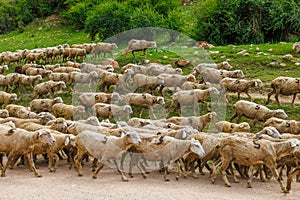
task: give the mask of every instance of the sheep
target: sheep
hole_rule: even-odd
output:
[[[214,63],[202,63],[197,65],[194,69],[194,73],[197,74],[201,74],[202,70],[206,68],[212,68],[220,70],[224,69],[225,70],[232,70],[232,66],[226,61],[216,64]]]
[[[37,113],[46,112],[51,112],[51,109],[54,104],[59,103],[63,103],[63,101],[61,97],[57,97],[53,99],[33,99],[30,103],[30,109],[35,112]]]
[[[154,96],[148,93],[139,94],[137,93],[129,93],[123,96],[126,102],[126,104],[131,106],[133,105],[135,106],[142,107],[142,112],[141,110],[140,117],[141,117],[143,113],[145,108],[149,109],[150,113],[152,113],[154,118],[156,118],[155,113],[154,115],[153,108],[154,104],[159,104],[164,105],[165,103],[164,98],[160,96]]]
[[[39,98],[46,94],[50,94],[51,99],[52,98],[55,92],[58,90],[66,88],[66,86],[65,82],[61,81],[55,82],[51,80],[50,81],[44,82],[36,85],[33,90],[33,94],[32,99]]]
[[[9,117],[9,113],[8,110],[4,109],[0,109],[0,118],[5,118]]]
[[[141,74],[137,74],[135,75],[134,75],[132,80],[133,82],[134,91],[135,93],[137,92],[139,88],[143,88],[147,93],[150,89],[150,93],[153,94],[153,90],[154,90],[159,86],[165,83],[162,77],[156,76],[149,76]]]
[[[2,65],[4,66],[0,66],[0,74],[2,74],[6,71],[8,70],[8,66],[6,65]]]
[[[206,68],[202,70],[200,74],[201,74],[202,77],[204,82],[216,83],[218,84],[222,79],[227,77],[232,78],[241,78],[243,79],[245,77],[242,71],[240,70],[229,71],[225,70],[219,70],[212,68]]]
[[[183,86],[182,85],[182,84],[188,81],[192,82],[196,82],[196,79],[194,75],[189,75],[185,76],[174,74],[161,74],[158,76],[163,78],[164,82],[160,87],[160,91],[159,89],[161,95],[163,96],[163,91],[164,87],[174,87],[174,91],[176,91],[177,87]]]
[[[203,90],[207,89],[211,87],[211,84],[208,82],[206,82],[202,84],[197,83],[188,81],[187,81],[181,85],[180,88],[183,90],[188,90],[199,89]]]
[[[17,64],[20,62],[21,62],[22,58],[22,55],[18,52],[7,52],[6,54],[2,54],[3,57],[2,58],[4,63],[6,63],[9,67],[11,63],[14,62]]]
[[[26,74],[26,70],[30,68],[46,69],[45,66],[31,63],[32,64],[25,64],[22,66],[16,66],[15,68],[15,72],[21,74]]]
[[[104,73],[100,74],[99,79],[99,84],[98,82],[100,92],[104,92],[106,87],[107,92],[109,92],[109,88],[111,85],[115,85],[117,84],[119,80],[122,76],[121,74],[118,74],[110,72],[102,72]]]
[[[55,73],[66,73],[77,72],[81,72],[81,69],[73,67],[61,67],[51,70]]]
[[[129,115],[133,113],[133,112],[130,106],[128,105],[120,106],[112,104],[98,103],[96,103],[92,108],[94,113],[96,114],[96,117],[100,117],[110,119],[115,118],[116,120],[120,120],[125,114],[125,118],[129,118]]]
[[[119,68],[119,63],[113,59],[111,58],[106,58],[102,63],[102,65],[107,66],[112,66],[114,70],[114,68]]]
[[[161,161],[161,166],[164,170],[164,174],[163,176],[165,181],[169,181],[168,175],[168,164],[174,160],[178,165],[178,159],[188,153],[194,152],[199,158],[204,156],[204,151],[199,141],[193,139],[189,140],[182,140],[178,139],[168,136],[161,136],[160,138],[152,140],[152,141],[145,144],[141,144],[140,147],[137,147],[138,152],[142,153],[135,153],[132,155],[136,158],[132,158],[132,160],[138,160],[142,157],[148,161]],[[146,177],[145,173],[142,169],[141,162],[138,162],[137,165],[144,177]],[[178,181],[180,174],[180,170],[178,167],[178,175],[175,177]],[[129,165],[135,164],[134,162]]]
[[[104,72],[106,71],[110,72],[114,72],[114,67],[111,65],[97,65],[89,63],[81,63],[81,64],[80,68],[81,72],[86,73],[93,71],[96,71],[99,75]]]
[[[40,75],[44,78],[49,76],[52,72],[53,71],[43,69],[41,68],[37,68],[29,67],[25,72],[25,74],[31,76]]]
[[[98,80],[98,76],[97,72],[93,71],[92,71],[88,73],[72,72],[71,71],[70,76],[72,83],[73,88],[75,84],[88,84],[90,89],[91,84],[97,81]]]
[[[240,123],[240,120],[242,116],[244,116],[250,119],[253,119],[253,123],[256,124],[257,121],[261,121],[264,122],[268,119],[272,117],[276,117],[284,119],[288,118],[288,117],[284,110],[280,109],[275,110],[271,110],[264,106],[251,102],[243,100],[240,100],[234,104],[233,107],[235,110],[235,114],[231,116],[230,122],[237,117],[237,123]]]
[[[51,145],[43,145],[39,144],[35,145],[32,153],[34,154],[32,155],[47,154],[48,156],[48,168],[49,172],[56,172],[57,169],[59,164],[59,160],[60,160],[58,155],[59,151],[63,150],[64,148],[69,147],[72,145],[74,146],[75,144],[75,136],[70,134],[64,134],[57,132],[58,133],[53,133],[53,131],[51,131],[51,134],[55,140],[55,143]],[[53,163],[54,161],[54,165],[53,167]]]
[[[52,106],[51,111],[55,117],[62,117],[66,119],[67,120],[73,120],[74,116],[80,114],[84,113],[85,111],[84,107],[82,106],[77,106],[69,105],[62,103],[57,103]]]
[[[276,128],[280,133],[289,133],[299,135],[300,133],[300,123],[295,120],[285,120],[278,118],[274,117],[270,117],[264,124],[264,126],[272,126]]]
[[[223,93],[230,91],[231,92],[237,92],[238,94],[238,101],[240,98],[240,94],[244,92],[249,98],[251,102],[252,100],[252,98],[249,93],[249,89],[252,87],[257,87],[261,88],[263,85],[262,81],[259,79],[249,80],[228,78],[225,78],[221,80],[220,83],[222,87]],[[227,103],[228,101],[226,97]]]
[[[148,73],[144,75],[157,76],[161,74],[171,74],[182,75],[183,73],[182,69],[180,68],[172,68],[172,66],[170,65],[163,65],[155,63],[151,63],[147,66],[148,70],[147,69]]]
[[[179,125],[186,126],[190,126],[199,131],[201,131],[212,121],[218,121],[220,120],[218,116],[215,112],[210,112],[206,114],[199,117],[194,116],[190,117],[171,117],[167,119],[166,120],[167,123],[173,123]]]
[[[114,93],[107,93],[101,92],[99,93],[84,93],[79,96],[78,100],[80,104],[81,105],[82,105],[87,109],[91,107],[96,103],[104,103],[108,104],[115,103],[119,103],[120,99],[121,101],[121,97],[118,93],[112,92]]]
[[[230,136],[222,139],[218,145],[217,148],[220,154],[222,162],[220,167],[223,181],[227,187],[231,186],[227,179],[225,170],[226,170],[232,161],[240,165],[250,166],[249,172],[250,177],[247,183],[248,187],[252,187],[251,185],[253,177],[253,170],[262,164],[265,164],[271,171],[273,175],[277,180],[280,185],[281,189],[285,192],[287,191],[281,182],[278,173],[276,169],[276,160],[279,160],[283,157],[292,154],[296,146],[300,146],[300,141],[296,139],[292,139],[280,142],[272,142],[264,139],[256,141],[256,144],[253,141],[248,139],[234,136]],[[215,168],[212,173],[212,182],[214,183],[215,178],[216,174]],[[259,146],[257,148],[257,143]]]
[[[141,140],[137,133],[133,132],[127,133],[121,137],[110,136],[106,136],[101,134],[89,131],[84,131],[75,137],[75,142],[77,150],[77,153],[74,158],[74,163],[76,167],[78,175],[82,177],[82,167],[81,162],[83,155],[87,153],[89,155],[95,158],[97,158],[100,165],[93,175],[93,178],[96,179],[99,172],[104,166],[107,161],[112,159],[118,170],[121,175],[122,181],[128,181],[128,179],[120,169],[116,161],[119,160],[124,152],[132,145],[137,145],[141,144]]]
[[[239,132],[250,132],[250,126],[247,122],[243,122],[239,124],[232,123],[225,121],[220,121],[215,124],[215,128],[216,128],[218,132],[224,132],[228,133]]]
[[[41,75],[28,76],[26,75],[21,74],[19,80],[17,84],[19,89],[19,94],[20,92],[20,85],[24,86],[23,87],[23,92],[26,93],[27,93],[26,87],[29,86],[31,87],[29,88],[33,88],[36,84],[41,83],[43,79]]]
[[[268,98],[266,104],[268,104],[272,95],[275,94],[275,98],[276,100],[278,105],[280,105],[279,99],[278,98],[279,94],[281,94],[287,96],[293,95],[292,103],[290,104],[294,105],[295,97],[296,99],[296,94],[299,93],[300,87],[300,78],[296,78],[284,77],[280,76],[271,81],[271,86],[273,90],[269,93],[268,94]]]
[[[122,67],[120,72],[123,74],[126,71],[124,70],[130,69],[136,74],[140,74],[149,75],[149,73],[150,67],[145,67],[147,66],[133,64],[129,63]]]
[[[0,108],[3,108],[3,105],[7,105],[12,103],[17,100],[17,95],[15,93],[9,94],[11,93],[7,93],[3,91],[0,91]]]
[[[53,81],[62,81],[66,83],[67,84],[71,82],[71,73],[58,73],[54,72],[56,73],[52,73],[49,75],[49,79]]]
[[[71,60],[77,61],[75,60],[78,60],[81,56],[82,61],[86,55],[86,51],[85,49],[77,48],[65,48],[64,51],[65,49],[63,56],[63,60],[67,57]]]
[[[173,107],[175,107],[178,114],[179,114],[179,108],[185,106],[193,105],[193,109],[194,115],[196,115],[197,105],[197,103],[201,102],[205,104],[209,112],[210,110],[210,109],[206,100],[208,97],[219,96],[220,93],[219,92],[216,88],[212,87],[211,88],[204,90],[197,89],[191,90],[187,90],[179,91],[173,94],[172,97],[172,102],[169,108],[169,114]]]
[[[0,140],[0,150],[1,154],[8,154],[7,163],[3,168],[1,173],[1,177],[5,177],[6,170],[9,165],[13,166],[20,156],[24,155],[29,164],[29,168],[34,171],[35,177],[42,177],[37,171],[33,162],[32,157],[32,151],[35,144],[51,144],[55,143],[55,140],[51,134],[49,130],[44,130],[44,129],[33,132],[29,132],[22,129],[16,129],[11,129],[5,130],[1,129]]]
[[[11,93],[13,92],[13,86],[18,84],[20,78],[20,74],[14,73],[9,73],[8,75],[4,76],[4,78],[2,80],[3,84],[2,82],[1,85],[4,85],[6,89],[7,92],[9,88]]]
[[[146,56],[146,50],[150,48],[157,48],[157,45],[155,41],[152,41],[140,40],[133,39],[128,42],[128,46],[126,50],[126,55],[130,51],[135,59],[135,55],[134,52],[141,51],[143,51],[143,55]]]
[[[95,55],[93,56],[96,57],[100,58],[102,52],[103,53],[105,58],[106,54],[106,53],[110,53],[112,58],[113,56],[112,51],[118,49],[118,47],[116,43],[106,43],[100,42],[96,44],[91,53]]]
[[[11,117],[15,117],[23,119],[34,119],[38,117],[36,113],[30,111],[29,109],[22,106],[13,104],[10,104],[6,106],[7,111],[8,110],[10,118]]]
[[[300,53],[300,42],[295,42],[297,43],[294,43],[292,48],[295,52],[295,54],[296,54]]]
[[[34,61],[38,64],[40,63],[40,60],[44,59],[45,55],[45,53],[43,52],[29,52],[26,56],[26,63],[30,63]]]

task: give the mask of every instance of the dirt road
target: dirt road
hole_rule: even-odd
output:
[[[66,161],[62,161],[57,172],[54,173],[48,172],[46,163],[38,163],[39,171],[44,176],[41,178],[35,178],[32,172],[30,172],[23,166],[15,167],[13,170],[7,169],[7,177],[0,177],[1,188],[0,193],[0,199],[10,200],[19,199],[42,200],[55,199],[66,200],[81,199],[79,200],[110,199],[163,200],[180,199],[206,199],[231,200],[240,199],[255,200],[278,199],[295,200],[300,198],[300,183],[293,182],[291,193],[287,195],[281,192],[279,185],[274,179],[267,182],[261,182],[257,179],[254,179],[253,188],[246,188],[246,179],[241,179],[239,184],[233,182],[231,188],[225,187],[219,176],[214,186],[210,183],[208,174],[195,179],[189,176],[185,179],[175,180],[176,173],[173,170],[170,175],[171,182],[163,182],[162,175],[157,172],[153,172],[149,174],[147,179],[143,179],[141,175],[137,174],[127,182],[122,182],[119,175],[115,170],[107,168],[100,172],[98,179],[91,179],[90,162],[84,166],[84,177],[78,177],[74,169],[69,170]],[[228,179],[232,182],[232,178]]]

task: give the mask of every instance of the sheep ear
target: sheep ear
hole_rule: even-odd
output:
[[[69,136],[67,137],[66,138],[64,144],[66,147],[69,143],[70,145],[70,140]]]

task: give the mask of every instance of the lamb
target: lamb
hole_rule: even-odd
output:
[[[244,92],[249,98],[251,102],[252,100],[252,98],[249,93],[249,89],[252,87],[260,87],[260,89],[263,85],[262,81],[259,79],[252,80],[248,80],[240,79],[241,80],[230,78],[225,78],[221,80],[220,83],[222,87],[223,93],[230,91],[231,92],[237,92],[238,94],[238,101],[240,98],[240,94]],[[226,97],[227,103],[228,101]]]
[[[46,112],[51,112],[51,109],[54,104],[59,103],[63,103],[63,101],[61,97],[57,97],[53,99],[35,99],[30,102],[30,109],[35,112],[37,113]]]
[[[295,52],[295,54],[296,54],[300,53],[300,42],[295,42],[297,43],[294,43],[292,48]]]
[[[150,113],[152,113],[154,118],[156,118],[155,113],[154,115],[153,108],[154,104],[159,104],[164,105],[165,103],[164,98],[160,96],[154,96],[148,93],[139,94],[137,93],[129,93],[124,96],[126,103],[126,104],[132,106],[132,105],[140,107],[142,107],[142,112],[141,110],[140,117],[141,117],[145,109],[149,109]]]
[[[140,40],[133,39],[128,42],[128,48],[126,50],[126,55],[127,53],[127,52],[131,52],[134,58],[135,58],[135,56],[134,52],[139,51],[143,51],[143,55],[146,56],[146,50],[150,48],[157,48],[156,42],[154,41],[152,41]]]
[[[51,80],[49,81],[38,84],[34,87],[34,91],[33,94],[32,99],[39,98],[46,94],[50,94],[51,99],[56,91],[57,90],[58,90],[66,88],[66,86],[65,82],[61,81],[57,82]]]
[[[0,66],[0,74],[2,74],[6,71],[8,70],[8,66],[6,65],[2,65],[4,66]]]
[[[211,88],[204,90],[197,89],[191,90],[187,90],[179,91],[173,94],[172,97],[172,102],[169,108],[169,114],[173,107],[175,107],[178,114],[179,114],[179,108],[185,106],[193,105],[194,116],[195,114],[196,116],[197,104],[197,103],[201,102],[205,104],[209,112],[210,110],[210,109],[206,100],[208,97],[219,96],[219,92],[216,88],[212,87]]]
[[[235,132],[250,132],[250,126],[247,122],[243,122],[239,124],[232,123],[225,121],[220,121],[215,124],[215,128],[216,128],[218,132],[232,133]]]
[[[34,119],[38,118],[38,115],[35,113],[30,111],[29,109],[22,106],[13,104],[10,104],[6,106],[7,111],[8,110],[10,118],[11,117],[15,117],[23,119]]]
[[[296,139],[292,139],[281,142],[273,142],[263,139],[255,142],[260,145],[258,146],[251,140],[244,138],[233,136],[229,137],[223,138],[217,148],[220,154],[222,162],[220,169],[221,169],[222,178],[226,186],[229,187],[231,186],[227,179],[225,170],[229,167],[230,163],[233,161],[239,165],[250,166],[249,173],[250,177],[247,183],[248,187],[252,187],[251,185],[253,177],[253,170],[264,163],[271,171],[273,175],[277,180],[280,185],[281,189],[285,192],[287,191],[281,182],[278,173],[276,169],[276,160],[280,160],[282,157],[293,154],[295,147],[300,145],[300,141]],[[213,184],[215,179],[216,170],[213,170],[212,179]]]
[[[17,101],[17,95],[15,93],[9,94],[11,93],[7,93],[3,91],[0,91],[0,108],[4,107],[3,106],[3,105],[7,105],[13,103],[16,99]]]
[[[86,109],[92,107],[94,104],[99,103],[104,103],[108,104],[115,103],[119,103],[120,99],[121,101],[121,96],[117,93],[114,92],[109,94],[107,93],[102,92],[98,93],[84,93],[80,95],[78,100],[79,100],[80,105],[83,105]]]
[[[77,150],[77,153],[74,158],[74,163],[76,167],[79,176],[82,176],[82,167],[81,162],[83,155],[87,153],[89,155],[97,159],[100,164],[97,170],[94,172],[93,177],[95,179],[100,170],[105,166],[105,162],[112,159],[114,162],[121,176],[122,181],[128,181],[128,178],[124,174],[119,168],[117,161],[121,158],[122,154],[128,150],[132,145],[137,145],[141,144],[141,140],[137,133],[133,132],[126,133],[124,136],[120,137],[111,136],[107,136],[89,131],[85,131],[77,135],[75,139],[76,146]]]
[[[97,103],[92,107],[94,113],[96,114],[96,117],[100,117],[108,119],[116,118],[114,119],[120,120],[123,116],[128,119],[130,114],[134,113],[129,105],[121,106],[115,105],[113,104]]]
[[[164,87],[174,87],[174,91],[176,91],[177,87],[179,87],[183,84],[188,81],[192,82],[196,82],[196,79],[194,75],[189,75],[185,76],[174,74],[161,74],[158,76],[163,78],[164,82],[160,87],[160,93],[163,97],[163,91]]]
[[[102,92],[104,92],[106,87],[107,92],[109,92],[109,88],[111,85],[115,85],[117,84],[119,80],[122,76],[121,74],[118,74],[110,72],[103,72],[99,77],[99,81],[98,86],[99,84],[99,90]]]
[[[101,58],[100,57],[102,52],[104,55],[105,58],[106,53],[110,53],[112,58],[113,56],[112,51],[118,49],[118,47],[116,43],[107,43],[99,42],[101,43],[97,43],[93,49],[91,53],[93,53],[95,57]]]
[[[52,106],[51,111],[55,117],[62,117],[66,119],[67,120],[73,120],[75,115],[81,114],[85,112],[85,110],[83,106],[77,106],[69,105],[62,103],[57,103]]]
[[[35,145],[33,151],[33,155],[46,154],[47,154],[49,158],[48,163],[48,170],[51,172],[56,172],[57,169],[59,164],[59,158],[58,153],[65,148],[70,147],[75,145],[75,137],[76,136],[67,134],[55,133],[51,132],[51,134],[55,140],[55,143],[51,145],[47,145],[47,146],[40,144]],[[54,165],[53,167],[53,163],[54,161]]]
[[[136,74],[135,76],[134,74],[133,80],[132,78],[134,90],[135,94],[137,92],[139,88],[143,88],[146,92],[149,92],[149,90],[152,95],[154,90],[159,86],[165,83],[162,77],[156,76],[149,76],[141,74]]]
[[[280,133],[289,133],[293,134],[298,135],[300,134],[300,123],[295,120],[285,120],[278,118],[274,117],[270,117],[264,124],[264,126],[272,126],[276,128]]]
[[[271,86],[273,90],[268,94],[268,98],[266,104],[268,104],[272,95],[275,94],[275,98],[279,106],[280,104],[278,97],[280,93],[281,94],[287,96],[293,95],[292,104],[293,106],[296,96],[296,94],[299,93],[300,89],[300,78],[296,78],[284,77],[280,76],[271,81]]]
[[[8,110],[4,109],[0,109],[0,118],[5,118],[9,117],[9,113]]]
[[[10,128],[7,130],[1,128],[0,141],[0,150],[1,154],[8,154],[8,159],[6,164],[2,170],[1,177],[5,177],[6,170],[9,165],[13,166],[18,158],[24,155],[29,164],[29,168],[34,171],[36,177],[42,177],[37,171],[33,162],[32,157],[32,151],[35,144],[51,144],[55,143],[55,140],[48,130],[44,130],[44,129],[33,132],[29,132],[22,129],[14,129]]]
[[[251,102],[243,100],[239,100],[238,102],[233,105],[233,107],[235,110],[236,111],[234,115],[231,117],[230,122],[237,117],[237,123],[240,123],[240,120],[242,116],[244,116],[250,119],[254,119],[253,120],[254,125],[257,121],[261,121],[264,122],[268,119],[272,117],[276,117],[284,119],[288,118],[288,117],[284,110],[280,109],[275,110],[271,110],[264,106]]]
[[[190,117],[173,117],[166,119],[167,124],[168,123],[172,123],[183,126],[190,126],[199,131],[201,131],[212,121],[219,121],[219,119],[218,115],[214,112],[210,112],[206,114],[199,117],[194,116]]]
[[[219,70],[211,68],[206,68],[201,71],[201,75],[204,81],[205,82],[216,83],[218,84],[222,79],[227,77],[232,78],[241,78],[243,79],[245,77],[242,71],[240,70],[229,71],[225,70]]]

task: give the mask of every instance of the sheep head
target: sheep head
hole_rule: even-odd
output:
[[[274,110],[274,117],[285,119],[289,118],[288,117],[288,116],[285,112],[285,111],[281,109],[276,109],[278,110]]]
[[[191,139],[190,150],[198,155],[199,155],[200,159],[201,158],[205,156],[205,152],[202,146],[199,141],[194,139],[194,138]]]
[[[274,127],[270,126],[266,126],[268,127],[264,127],[262,131],[264,133],[274,138],[276,138],[281,139],[281,135],[278,130]]]
[[[137,145],[141,144],[141,139],[137,133],[135,132],[128,132],[122,137],[126,137],[129,144],[133,144]]]
[[[40,142],[42,143],[46,143],[51,145],[55,143],[56,142],[55,138],[51,135],[49,130],[46,129],[42,129],[37,131],[34,133],[34,138],[35,140]]]

